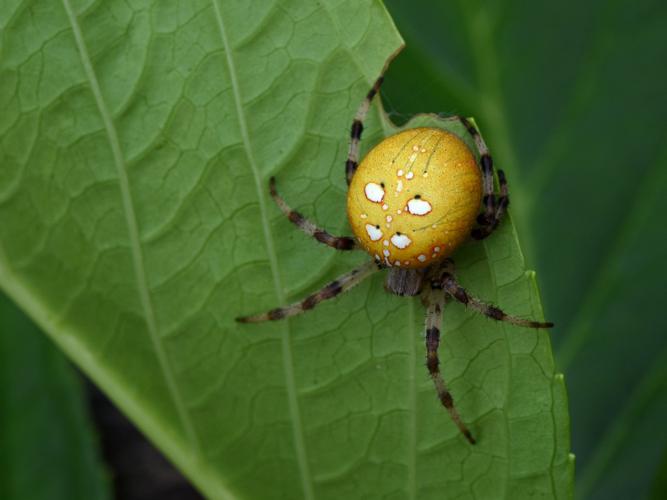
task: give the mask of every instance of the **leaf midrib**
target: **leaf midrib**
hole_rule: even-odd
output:
[[[155,320],[155,313],[147,281],[137,219],[126,170],[126,165],[114,123],[103,96],[76,16],[68,0],[62,0],[63,6],[68,18],[82,65],[97,107],[103,122],[111,150],[121,193],[123,211],[127,225],[129,241],[135,273],[137,289],[144,312],[147,330],[169,393],[171,397],[188,439],[192,446],[197,457],[201,457],[201,446],[182,396],[176,383],[171,365],[162,343]]]
[[[226,61],[229,72],[241,137],[248,162],[254,180],[260,212],[260,218],[274,285],[274,290],[280,304],[285,305],[285,297],[279,273],[278,261],[268,218],[265,194],[265,186],[253,154],[241,93],[231,46],[228,40],[221,8],[217,0],[212,0],[217,23],[224,48]],[[304,497],[307,500],[314,500],[314,494],[300,412],[293,365],[290,324],[289,320],[284,322],[282,326],[284,331],[281,337],[281,349],[290,417],[293,437]]]

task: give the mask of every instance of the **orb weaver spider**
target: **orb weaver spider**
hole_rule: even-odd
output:
[[[551,328],[553,323],[528,320],[509,315],[496,306],[485,303],[468,293],[456,279],[451,255],[469,236],[478,240],[486,238],[496,229],[509,205],[507,181],[502,170],[498,170],[499,194],[494,191],[492,158],[482,136],[470,121],[458,115],[445,119],[459,121],[473,140],[480,158],[479,165],[469,147],[455,134],[436,128],[418,128],[405,130],[386,138],[373,148],[359,165],[359,148],[365,116],[384,79],[380,76],[358,108],[351,127],[351,137],[345,171],[348,186],[347,213],[354,237],[332,235],[292,209],[277,192],[275,178],[269,179],[270,194],[284,215],[302,231],[324,244],[341,251],[364,249],[374,258],[341,276],[300,301],[260,314],[235,318],[240,323],[254,323],[291,317],[313,308],[323,301],[347,291],[378,270],[388,269],[385,285],[386,290],[400,296],[420,296],[426,308],[425,337],[427,367],[439,399],[460,431],[472,445],[476,442],[457,410],[440,371],[438,353],[442,312],[446,299],[451,298],[492,319],[530,328]]]

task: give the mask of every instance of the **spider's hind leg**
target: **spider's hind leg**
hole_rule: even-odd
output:
[[[279,208],[288,219],[304,232],[318,241],[337,250],[352,250],[357,248],[354,238],[346,236],[335,236],[320,228],[306,218],[300,213],[292,209],[277,192],[275,178],[271,177],[269,182],[270,194]]]
[[[264,313],[250,316],[237,317],[235,321],[243,323],[254,323],[272,320],[277,320],[286,318],[300,314],[315,307],[322,301],[333,298],[347,291],[359,283],[379,269],[377,265],[373,261],[369,261],[364,264],[341,276],[335,280],[329,283],[319,290],[300,301],[291,304],[287,306],[273,309]]]
[[[445,298],[443,290],[436,287],[431,288],[427,286],[423,290],[423,300],[427,308],[426,317],[426,337],[427,365],[430,376],[435,386],[438,397],[442,404],[448,412],[450,416],[461,432],[471,444],[475,444],[476,442],[468,428],[463,422],[454,404],[452,396],[447,387],[441,374],[439,367],[438,349],[440,338],[440,327],[442,320],[442,310],[444,306]]]
[[[449,258],[444,262],[443,271],[439,277],[435,280],[442,289],[453,298],[467,307],[495,320],[502,321],[519,326],[539,329],[546,328],[550,328],[554,326],[552,322],[540,322],[516,317],[508,314],[496,306],[486,303],[471,295],[460,285],[455,276],[453,263]]]

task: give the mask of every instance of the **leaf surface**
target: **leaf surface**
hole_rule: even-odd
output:
[[[571,481],[566,404],[562,378],[555,373],[547,333],[512,328],[466,313],[456,303],[447,307],[441,361],[459,408],[480,442],[471,449],[438,404],[424,368],[423,309],[418,301],[386,295],[379,275],[348,294],[305,315],[286,322],[239,327],[232,318],[293,300],[368,257],[364,255],[339,255],[299,234],[268,199],[267,178],[277,174],[283,197],[333,232],[346,232],[344,166],[349,128],[356,107],[401,40],[380,2],[238,2],[61,2],[12,2],[0,16],[0,24],[8,26],[6,50],[0,65],[2,106],[10,111],[1,117],[0,228],[0,283],[207,495],[213,498],[485,498],[500,491],[509,499],[529,494],[546,498],[568,498]],[[510,220],[487,242],[469,245],[456,256],[461,280],[474,293],[520,316],[542,316],[533,275],[526,270]],[[374,106],[363,145],[366,149],[394,129]],[[425,116],[420,123],[439,123]]]

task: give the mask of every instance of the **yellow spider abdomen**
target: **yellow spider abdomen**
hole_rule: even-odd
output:
[[[457,247],[468,238],[480,208],[482,192],[481,174],[473,154],[464,142],[454,134],[437,128],[415,128],[398,133],[385,139],[370,151],[360,164],[349,186],[347,201],[348,218],[356,238],[369,254],[386,265],[420,269],[452,254]]]

